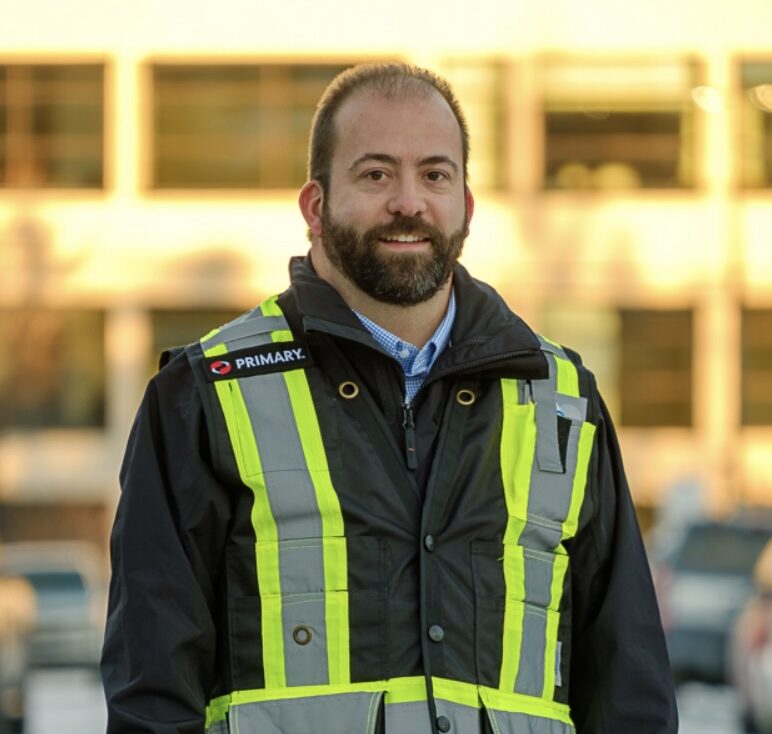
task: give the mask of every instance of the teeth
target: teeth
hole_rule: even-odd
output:
[[[417,235],[399,234],[400,235],[395,235],[384,238],[387,241],[393,241],[407,243],[423,241],[423,237]]]

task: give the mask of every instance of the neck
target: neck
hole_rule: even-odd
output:
[[[324,258],[315,258],[312,250],[312,261],[318,275],[331,284],[338,292],[349,307],[395,335],[402,340],[420,348],[424,346],[440,324],[446,313],[451,292],[452,276],[428,301],[408,306],[403,306],[381,302],[363,292]]]

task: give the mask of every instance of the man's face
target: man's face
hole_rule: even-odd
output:
[[[378,301],[406,306],[426,301],[446,283],[460,254],[468,227],[467,201],[472,202],[464,186],[461,135],[457,121],[444,99],[436,91],[427,96],[392,99],[364,92],[345,102],[336,116],[336,145],[332,159],[330,185],[324,200],[322,215],[322,245],[329,262],[359,289]]]

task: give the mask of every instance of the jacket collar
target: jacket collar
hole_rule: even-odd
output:
[[[490,286],[473,278],[463,266],[457,264],[453,274],[453,285],[457,303],[457,313],[451,337],[451,344],[438,359],[435,369],[446,369],[474,364],[494,364],[498,367],[524,356],[539,356],[545,373],[547,368],[546,361],[541,355],[538,338],[523,320],[512,312],[496,291]],[[315,273],[309,256],[292,258],[290,262],[291,289],[306,332],[321,331],[358,342],[382,352],[369,333],[334,288]]]

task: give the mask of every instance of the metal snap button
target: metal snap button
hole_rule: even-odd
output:
[[[437,729],[444,734],[445,733],[450,731],[451,727],[451,723],[448,717],[440,715],[436,720]]]
[[[436,544],[434,536],[429,534],[424,537],[424,546],[428,552],[432,552],[434,551]]]
[[[433,625],[429,628],[428,632],[430,639],[435,642],[441,642],[444,638],[444,631],[442,627],[438,625]]]
[[[339,394],[345,399],[352,399],[358,396],[359,392],[359,388],[357,384],[353,382],[349,381],[345,381],[339,384],[338,390]]]
[[[472,390],[466,389],[460,389],[456,395],[456,401],[461,405],[465,406],[469,406],[473,404],[476,400],[476,395]]]
[[[313,636],[311,628],[305,625],[298,625],[293,629],[292,634],[293,640],[299,645],[304,646],[310,643]]]

